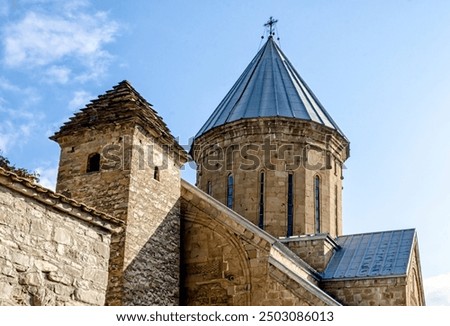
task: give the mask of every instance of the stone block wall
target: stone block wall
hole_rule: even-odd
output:
[[[180,159],[172,148],[162,145],[155,136],[156,130],[151,130],[153,134],[139,124],[126,122],[120,125],[101,125],[94,129],[83,129],[58,139],[61,149],[61,154],[57,190],[70,193],[72,197],[97,209],[112,215],[126,224],[124,233],[115,235],[112,240],[111,256],[107,305],[176,305],[179,301],[179,239],[180,235],[179,216],[180,176]],[[86,172],[86,164],[90,153],[100,153],[100,171]]]
[[[133,149],[131,161],[130,183],[128,199],[129,203],[124,254],[124,290],[122,305],[179,305],[180,227],[179,205],[180,189],[180,163],[174,159],[169,149],[162,146],[142,128],[138,124],[134,130],[132,139]]]
[[[95,217],[67,203],[61,203],[57,195],[39,192],[34,189],[8,180],[7,186],[0,184],[0,305],[104,305],[108,278],[108,263],[110,251],[111,232],[108,228],[87,221],[96,221]],[[0,176],[1,182],[7,179]],[[32,198],[43,199],[41,201]]]
[[[318,272],[323,272],[338,246],[327,234],[319,234],[321,235],[316,235],[293,237],[283,239],[279,240],[284,244]]]

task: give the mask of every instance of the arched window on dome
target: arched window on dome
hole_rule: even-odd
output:
[[[265,200],[265,172],[261,171],[259,175],[259,213],[258,226],[262,229],[264,229],[264,220]]]
[[[320,216],[320,180],[319,176],[315,176],[314,181],[314,199],[315,215],[314,213],[315,219],[315,233],[319,233],[321,232],[320,221],[321,223]]]
[[[86,172],[95,172],[100,171],[100,154],[98,153],[93,153],[88,156],[88,158]]]
[[[211,181],[208,181],[207,184],[207,194],[211,196],[212,194],[212,185]]]
[[[289,172],[288,176],[288,180],[287,199],[287,236],[289,237],[293,235],[293,221],[294,207],[293,180],[293,174]]]
[[[232,174],[229,174],[227,178],[227,207],[232,209],[233,207],[234,193],[234,179]]]

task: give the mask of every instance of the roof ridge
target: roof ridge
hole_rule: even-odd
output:
[[[415,232],[416,228],[407,228],[405,229],[395,229],[382,231],[364,232],[357,233],[351,234],[342,235],[335,238],[338,239],[353,236],[362,235],[366,235],[380,233],[396,232],[414,230]]]

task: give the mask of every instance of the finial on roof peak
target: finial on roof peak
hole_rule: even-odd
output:
[[[274,27],[278,21],[277,19],[273,19],[273,17],[271,16],[268,21],[263,25],[268,28],[269,32],[269,38],[273,36],[275,34],[274,29]]]

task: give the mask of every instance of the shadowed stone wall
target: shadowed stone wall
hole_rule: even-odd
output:
[[[134,130],[132,141],[133,147],[131,165],[129,193],[129,203],[126,234],[124,262],[124,294],[123,305],[178,305],[179,301],[180,231],[179,203],[180,191],[180,165],[169,152],[169,148],[164,148],[160,145],[141,127],[137,126]],[[155,169],[159,171],[155,177]]]

